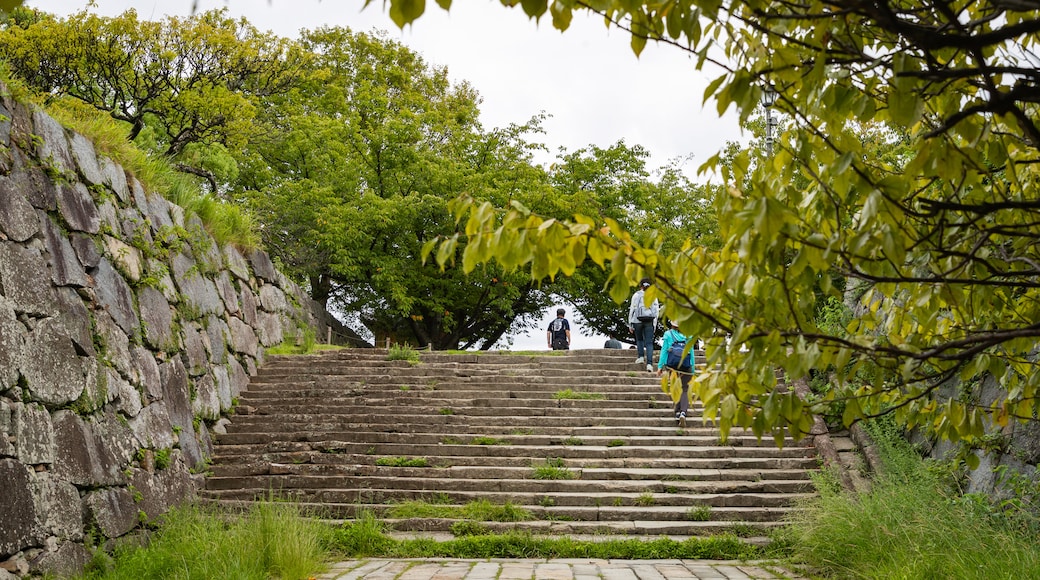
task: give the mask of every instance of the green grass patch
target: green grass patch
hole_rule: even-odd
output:
[[[695,521],[709,521],[711,518],[711,505],[700,505],[689,508],[686,515],[688,520]]]
[[[418,364],[420,361],[420,357],[419,352],[410,346],[395,343],[388,349],[387,360],[390,361],[402,360],[414,364]]]
[[[422,457],[416,458],[394,456],[392,457],[382,457],[377,459],[375,464],[379,466],[400,467],[429,467],[428,459]]]
[[[574,472],[568,469],[561,458],[548,458],[544,463],[533,465],[533,478],[543,480],[553,480],[574,479],[578,476]]]
[[[584,441],[580,438],[572,436],[567,438],[562,441],[563,445],[574,446],[579,446],[584,445]]]
[[[607,442],[607,447],[615,447],[624,446],[625,444],[625,440],[621,439],[613,439]]]
[[[787,549],[777,544],[780,549],[749,545],[734,535],[728,534],[678,541],[665,538],[588,541],[575,540],[567,537],[549,537],[514,531],[502,534],[488,533],[487,528],[477,522],[461,522],[452,532],[461,537],[443,542],[424,538],[398,541],[387,536],[373,517],[364,515],[359,521],[345,524],[337,529],[333,535],[333,548],[340,557],[448,558],[486,559],[491,558],[587,558],[610,559],[702,559],[739,560],[782,557]]]
[[[151,536],[149,544],[145,547],[127,545],[117,548],[110,557],[98,551],[81,578],[93,580],[136,580],[144,578],[181,578],[188,579],[227,578],[264,580],[275,578],[290,580],[310,578],[323,568],[328,554],[332,532],[326,525],[299,516],[295,507],[289,503],[262,502],[253,505],[243,516],[231,516],[206,507],[191,505],[173,509],[162,517],[162,524]]]
[[[511,443],[506,440],[492,437],[488,436],[479,436],[472,438],[469,442],[470,445],[510,445]]]
[[[332,345],[313,343],[307,346],[306,342],[299,344],[284,342],[277,345],[265,349],[265,354],[272,355],[301,355],[312,354],[316,352],[342,350],[344,347],[337,345]]]
[[[900,440],[881,441],[878,445],[887,471],[876,478],[869,493],[844,492],[829,473],[817,478],[819,498],[804,505],[789,532],[798,558],[828,573],[830,577],[873,579],[966,578],[1040,578],[1040,554],[1035,531],[1008,521],[999,509],[993,510],[990,500],[959,495],[929,463],[921,461],[914,450]]]
[[[526,521],[535,519],[529,511],[510,502],[499,505],[484,499],[470,502],[464,505],[449,505],[432,503],[420,500],[411,500],[393,505],[386,512],[387,517],[395,519],[418,518],[428,518],[465,519],[481,521],[511,522]]]
[[[574,391],[571,389],[566,389],[553,393],[552,398],[556,400],[602,400],[606,399],[606,395],[601,393],[582,392]]]

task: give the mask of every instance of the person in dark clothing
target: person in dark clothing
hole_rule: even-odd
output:
[[[547,329],[547,338],[548,346],[554,350],[569,350],[571,339],[570,325],[568,321],[565,317],[565,309],[561,308],[557,310],[557,316],[549,325]]]
[[[623,349],[621,342],[616,339],[612,336],[608,336],[608,340],[605,342],[604,349]]]

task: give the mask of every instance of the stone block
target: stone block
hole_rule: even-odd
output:
[[[26,196],[24,190],[19,189],[26,186],[26,176],[23,172],[8,176],[0,176],[0,231],[12,241],[21,242],[28,240],[39,231],[39,221],[36,216],[35,209]]]
[[[122,204],[127,204],[130,199],[130,193],[125,171],[122,167],[117,164],[107,157],[102,156],[98,158],[99,165],[103,176],[103,180],[116,195]]]
[[[250,281],[250,274],[249,265],[245,258],[234,246],[226,245],[223,250],[224,256],[224,261],[229,271],[238,279],[246,284]]]
[[[211,280],[202,275],[196,262],[188,256],[180,254],[174,257],[172,271],[174,279],[186,303],[201,314],[219,314],[223,309],[223,304],[215,285]]]
[[[255,326],[257,322],[258,309],[256,296],[250,288],[244,286],[240,292],[241,300],[241,317],[244,322],[251,326]]]
[[[137,506],[151,520],[160,516],[171,508],[191,499],[195,496],[196,490],[191,481],[191,477],[178,450],[174,450],[171,456],[171,462],[169,467],[152,473],[139,469],[133,469],[131,474],[130,483],[140,496]]]
[[[253,250],[248,257],[249,262],[252,266],[254,274],[259,278],[270,283],[277,283],[277,272],[272,261],[267,253],[261,250]]]
[[[36,317],[49,317],[57,315],[57,305],[55,292],[52,286],[46,262],[39,247],[34,245],[26,246],[9,242],[0,242],[0,292],[10,301],[16,313],[26,313]]]
[[[120,376],[115,370],[105,366],[101,371],[106,378],[107,392],[111,400],[114,404],[113,408],[127,417],[136,417],[141,411],[143,406],[141,393],[136,390],[131,384]]]
[[[145,267],[146,275],[155,281],[154,285],[161,291],[163,295],[170,304],[175,304],[179,302],[180,298],[176,287],[166,264],[154,258],[151,258],[146,261]]]
[[[161,400],[162,396],[162,386],[158,364],[155,357],[152,352],[142,347],[134,346],[131,352],[131,357],[134,362],[136,371],[135,376],[138,386],[141,387],[149,402]]]
[[[259,341],[253,328],[236,317],[229,317],[229,326],[231,337],[231,344],[233,349],[237,352],[251,356],[256,358],[259,347]]]
[[[17,450],[14,443],[14,414],[15,410],[13,405],[18,404],[0,399],[0,458],[13,458],[17,456]]]
[[[15,442],[18,459],[26,465],[49,464],[53,463],[55,458],[55,433],[49,412],[41,405],[35,403],[23,404],[17,403],[12,405]]]
[[[20,150],[14,149],[12,153],[17,168],[9,175],[15,182],[12,186],[22,191],[26,198],[35,208],[50,211],[57,209],[58,186],[43,169],[33,161],[28,160]]]
[[[13,303],[2,295],[0,295],[0,393],[16,383],[24,349],[24,344],[28,331],[17,319]]]
[[[0,495],[0,530],[0,561],[26,548],[41,545],[46,536],[40,521],[40,515],[37,511],[31,486],[30,469],[13,459],[0,459],[0,487],[3,491]]]
[[[219,402],[220,411],[226,411],[231,408],[232,400],[232,391],[230,374],[227,366],[215,366],[212,370],[212,374],[215,386],[216,395]]]
[[[86,360],[78,355],[66,328],[53,318],[41,319],[32,332],[27,335],[21,357],[21,371],[29,391],[36,400],[49,405],[62,406],[78,399],[84,390],[84,381],[86,377]]]
[[[103,244],[105,249],[105,253],[113,265],[134,284],[141,280],[143,269],[142,256],[140,250],[127,244],[120,240],[111,236],[105,235],[103,238]]]
[[[219,417],[221,408],[213,373],[208,373],[203,376],[196,379],[194,385],[194,398],[192,402],[192,410],[194,414],[213,421]]]
[[[75,486],[70,483],[56,479],[49,473],[35,473],[36,479],[32,483],[33,492],[37,502],[37,511],[41,514],[41,522],[47,534],[61,540],[69,540],[80,541],[84,539],[84,527],[80,496]]]
[[[34,558],[30,563],[30,570],[34,574],[63,578],[68,578],[80,575],[92,558],[91,554],[81,543],[66,541],[56,545],[53,550],[45,550]]]
[[[59,313],[56,318],[61,326],[65,327],[78,355],[91,357],[96,356],[93,340],[90,315],[84,302],[77,291],[69,286],[56,289],[56,295]]]
[[[57,190],[57,203],[61,214],[71,230],[92,234],[96,234],[100,231],[101,215],[89,191],[85,185],[79,182],[69,184],[61,184]]]
[[[59,410],[53,416],[58,451],[53,471],[56,477],[80,487],[96,487],[125,485],[126,481],[123,471],[137,448],[133,434],[129,428],[113,417],[104,416],[85,419],[68,410]]]
[[[208,368],[208,336],[198,323],[193,323],[182,326],[182,331],[184,348],[183,352],[187,371],[190,376],[200,376],[206,372]]]
[[[96,334],[104,345],[104,359],[126,377],[134,377],[136,370],[130,348],[130,338],[108,312],[95,312],[94,318]]]
[[[70,241],[52,221],[48,215],[42,211],[38,213],[39,229],[43,231],[45,247],[49,255],[49,260],[51,280],[58,286],[65,286],[84,287],[92,285],[92,281],[87,275]]]
[[[39,137],[36,148],[36,153],[41,160],[52,163],[55,168],[64,173],[74,171],[75,167],[67,138],[64,129],[60,123],[41,110],[36,110],[32,116],[34,133]]]
[[[189,388],[188,376],[184,367],[179,358],[175,358],[160,366],[160,372],[163,388],[163,399],[171,424],[178,431],[177,440],[188,464],[193,467],[202,463],[203,459],[200,449],[194,435],[193,416]]]
[[[92,142],[81,134],[77,133],[72,133],[69,139],[70,151],[81,176],[85,179],[86,183],[93,185],[103,185],[103,177],[97,159],[97,155]]]
[[[164,402],[160,401],[148,404],[139,414],[128,421],[130,428],[142,447],[157,449],[171,448],[175,443],[173,427]]]
[[[132,291],[126,281],[111,264],[107,259],[102,258],[98,266],[95,276],[95,288],[98,300],[111,317],[128,336],[135,335],[139,327],[139,319],[134,308]]]
[[[101,253],[94,238],[88,235],[80,233],[72,233],[69,238],[71,244],[82,266],[87,269],[91,269],[96,268],[101,258]]]
[[[278,344],[282,342],[284,338],[282,324],[282,316],[267,312],[258,314],[258,323],[257,328],[260,344],[267,348]]]
[[[233,398],[238,397],[248,386],[250,381],[249,376],[245,369],[235,357],[229,357],[228,365],[231,384],[231,394]]]
[[[231,275],[225,270],[218,273],[214,280],[219,294],[224,302],[225,309],[230,313],[234,314],[239,311],[239,304],[238,293],[231,279]]]
[[[207,320],[206,331],[208,337],[209,363],[216,365],[220,365],[225,363],[227,359],[228,348],[228,344],[230,340],[230,330],[225,320],[212,314]]]
[[[127,488],[120,487],[96,490],[89,492],[83,499],[84,510],[87,515],[88,520],[96,524],[98,530],[107,538],[117,538],[127,533],[135,527],[138,522],[138,510],[131,493]]]
[[[173,330],[173,310],[161,292],[151,287],[144,287],[138,290],[137,296],[145,343],[156,350],[171,352],[177,349],[178,342]]]
[[[286,311],[289,306],[284,293],[278,288],[270,284],[266,284],[261,287],[259,292],[260,304],[261,309],[268,312],[277,313],[281,313]]]

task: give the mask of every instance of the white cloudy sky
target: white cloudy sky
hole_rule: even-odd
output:
[[[431,64],[447,67],[452,80],[467,80],[482,95],[482,123],[489,128],[521,123],[542,112],[552,115],[544,124],[546,132],[542,139],[552,152],[561,147],[571,151],[591,144],[606,147],[622,139],[629,145],[643,145],[651,154],[651,169],[663,165],[669,160],[693,155],[685,166],[688,175],[729,141],[742,139],[735,115],[718,116],[712,103],[702,108],[703,89],[719,71],[696,72],[692,60],[678,48],[648,46],[638,59],[629,48],[629,37],[623,30],[608,30],[598,18],[577,16],[565,34],[553,29],[548,17],[539,24],[527,19],[519,8],[507,9],[497,0],[469,0],[455,3],[449,14],[429,1],[426,15],[402,31],[395,26],[378,0],[362,11],[363,0],[96,0],[89,10],[110,17],[133,7],[143,19],[159,19],[168,14],[189,15],[194,4],[200,10],[226,7],[234,16],[245,16],[255,27],[293,38],[300,29],[332,25],[351,27],[354,31],[386,30],[391,37],[419,52]],[[60,15],[67,15],[87,7],[87,0],[27,0],[27,5]],[[540,330],[517,338],[513,348],[541,348],[544,344],[544,328],[552,317],[548,315]],[[585,337],[575,332],[575,347],[601,347],[605,337]]]

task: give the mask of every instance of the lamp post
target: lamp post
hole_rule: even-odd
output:
[[[767,156],[771,157],[773,152],[773,131],[775,126],[775,122],[771,113],[771,109],[777,99],[777,92],[770,86],[765,86],[762,99],[765,110],[766,125],[765,132],[765,139]]]

